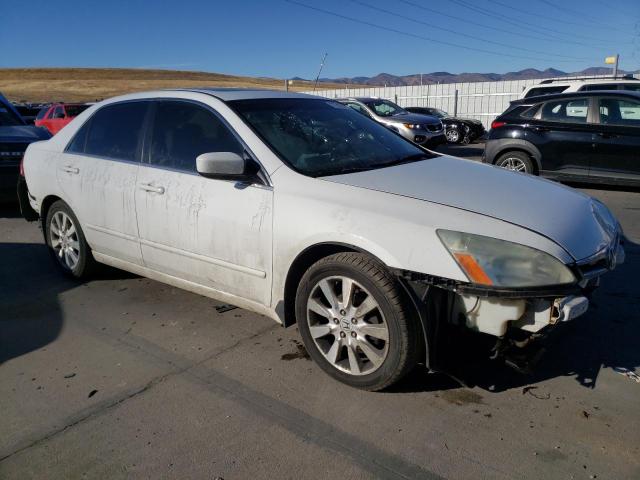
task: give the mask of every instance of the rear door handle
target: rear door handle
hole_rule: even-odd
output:
[[[159,194],[164,194],[165,192],[165,188],[161,186],[154,186],[150,184],[146,183],[143,183],[139,184],[140,189],[145,190],[143,191],[151,192]]]
[[[597,135],[601,137],[602,138],[608,139],[611,138],[617,138],[618,136],[618,135],[610,133],[598,133]]]
[[[79,168],[74,167],[70,165],[66,165],[62,167],[61,166],[61,170],[67,173],[75,174],[79,174],[80,171]]]

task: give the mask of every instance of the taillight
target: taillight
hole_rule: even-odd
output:
[[[23,156],[20,161],[19,166],[19,172],[20,176],[24,177],[25,176],[24,169],[24,156]]]
[[[491,124],[491,129],[496,129],[502,127],[506,125],[506,122],[494,120]]]

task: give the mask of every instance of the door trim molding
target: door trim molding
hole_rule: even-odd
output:
[[[223,260],[190,252],[151,241],[140,238],[139,242],[143,245],[153,248],[200,261],[237,271],[259,278],[266,278],[266,272],[246,266],[236,264]]]

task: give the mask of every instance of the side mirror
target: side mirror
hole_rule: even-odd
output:
[[[232,180],[247,180],[251,175],[248,171],[246,159],[234,152],[210,152],[199,155],[196,159],[196,168],[198,173],[203,176],[211,178],[227,179]]]

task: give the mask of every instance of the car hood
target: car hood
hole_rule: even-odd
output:
[[[387,121],[397,123],[412,123],[419,124],[430,123],[428,124],[436,123],[440,123],[440,120],[436,117],[428,115],[418,114],[408,113],[410,114],[401,114],[388,117],[380,117]]]
[[[505,221],[543,235],[560,245],[576,260],[582,260],[607,247],[612,242],[612,233],[605,231],[595,216],[592,198],[577,191],[554,182],[480,163],[446,156],[440,156],[431,159],[374,170],[324,177],[324,180],[408,197],[461,209]],[[473,233],[471,224],[469,233]]]
[[[28,143],[41,140],[45,140],[51,137],[48,131],[40,127],[36,127],[31,125],[19,125],[17,126],[0,126],[0,143]]]

